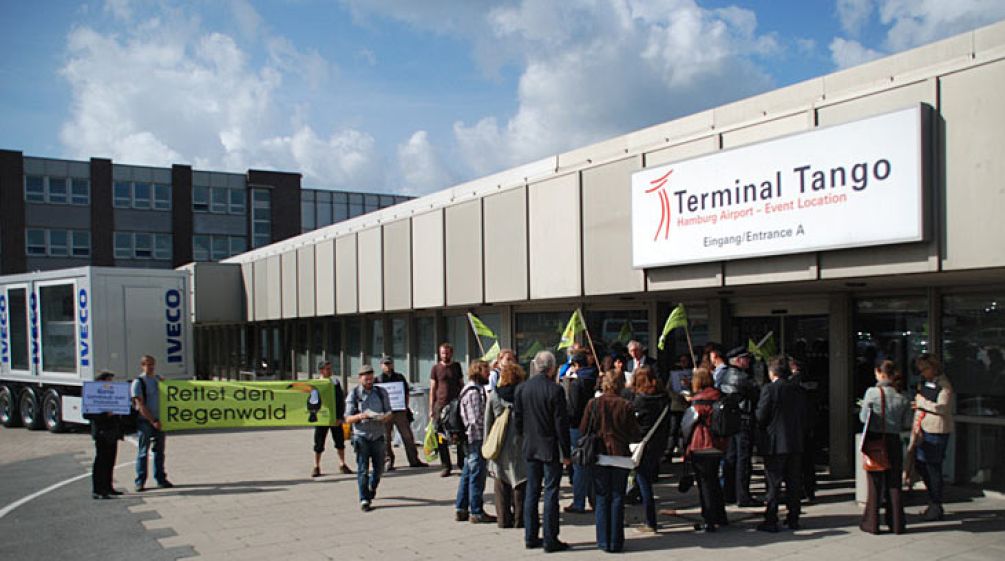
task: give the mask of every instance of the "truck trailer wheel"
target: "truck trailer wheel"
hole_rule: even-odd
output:
[[[42,413],[45,425],[50,432],[57,433],[62,432],[67,428],[62,418],[62,405],[60,393],[54,389],[49,389],[45,394],[42,404]]]
[[[2,385],[0,388],[0,422],[4,427],[11,428],[17,427],[21,425],[21,420],[18,411],[16,400],[16,394],[10,386]]]
[[[40,430],[43,426],[43,422],[40,405],[34,389],[26,386],[21,393],[19,401],[19,410],[21,421],[25,427],[31,430]]]

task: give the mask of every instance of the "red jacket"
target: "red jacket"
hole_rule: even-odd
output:
[[[687,450],[686,456],[689,457],[693,454],[723,453],[727,449],[728,438],[713,436],[708,426],[712,409],[710,404],[702,403],[694,403],[705,401],[710,402],[719,400],[721,396],[720,391],[710,386],[697,394],[692,398],[692,407],[698,415],[699,419],[694,428]]]

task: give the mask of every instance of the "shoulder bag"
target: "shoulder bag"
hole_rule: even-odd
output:
[[[885,417],[886,411],[886,405],[885,392],[883,387],[877,387],[881,396],[881,423],[885,431],[880,434],[880,438],[876,438],[865,440],[862,445],[863,461],[863,466],[866,472],[881,472],[889,470],[891,466],[887,450],[885,433],[886,423]],[[868,426],[865,431],[868,435]]]
[[[503,448],[510,415],[510,407],[505,406],[501,414],[496,417],[490,429],[483,442],[481,450],[482,456],[488,460],[496,460],[501,453]]]
[[[634,464],[637,467],[641,464],[645,451],[646,446],[656,431],[661,425],[670,406],[671,405],[666,405],[655,423],[650,429],[642,440],[641,442],[628,444],[632,452],[631,458]]]
[[[591,466],[596,464],[599,454],[601,454],[604,448],[603,441],[596,433],[596,418],[598,406],[598,401],[594,400],[590,413],[589,422],[587,432],[578,439],[572,451],[572,463],[579,466]]]

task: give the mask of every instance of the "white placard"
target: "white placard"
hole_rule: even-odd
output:
[[[392,411],[402,411],[406,410],[405,397],[405,385],[401,382],[392,382],[388,383],[374,384],[386,390],[388,394]]]
[[[642,268],[915,241],[923,240],[923,174],[922,107],[918,106],[847,124],[820,129],[637,172],[632,176],[632,231],[634,268]]]
[[[88,381],[83,383],[82,394],[82,414],[89,414],[110,412],[117,415],[129,415],[131,410],[130,383],[126,382]]]

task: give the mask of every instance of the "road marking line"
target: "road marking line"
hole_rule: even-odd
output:
[[[90,471],[54,484],[7,505],[0,510],[0,519],[2,519],[8,514],[17,508],[37,498],[62,487],[77,481],[91,476],[93,472]],[[135,464],[133,460],[116,465],[113,469],[117,469],[126,466]],[[128,437],[124,439],[134,445],[139,445],[134,437]]]

